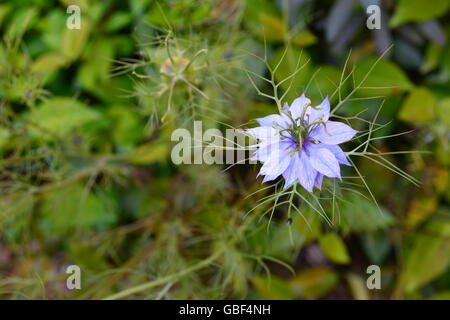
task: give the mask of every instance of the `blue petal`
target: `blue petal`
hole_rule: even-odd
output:
[[[268,160],[272,152],[275,148],[279,148],[278,143],[277,141],[277,143],[267,144],[260,144],[259,143],[258,148],[251,159],[252,160],[254,160],[264,162]]]
[[[288,152],[289,148],[287,144],[278,144],[278,148],[274,148],[267,160],[261,168],[259,174],[266,176],[262,182],[270,181],[275,179],[284,172],[289,165],[291,161],[291,157]]]
[[[300,183],[307,191],[312,192],[315,181],[315,178],[317,174],[317,172],[312,166],[310,160],[305,152],[302,151],[302,152],[297,153],[299,154],[298,169],[297,176]]]
[[[302,114],[304,109],[307,105],[311,103],[310,99],[306,98],[304,94],[302,96],[294,100],[292,104],[289,109],[293,118],[295,119],[300,118]]]
[[[274,143],[268,144],[266,144],[262,143],[258,144],[258,149],[255,153],[251,160],[255,160],[263,162],[267,161],[270,158],[277,154],[282,149],[284,154],[288,149],[293,149],[293,142],[291,141],[285,140],[283,141],[278,141]]]
[[[297,175],[299,158],[297,154],[294,154],[291,158],[290,164],[289,165],[283,173],[283,176],[285,180],[284,188],[287,188],[297,181]]]
[[[277,130],[271,127],[267,127],[261,126],[262,127],[257,127],[245,130],[245,133],[253,137],[266,142],[270,140],[273,144],[274,143],[279,140],[280,136]]]
[[[351,166],[351,165],[347,159],[346,155],[345,154],[341,148],[337,145],[333,145],[319,144],[320,147],[326,148],[332,152],[336,158],[339,163],[342,164],[349,166]]]
[[[309,152],[309,157],[313,168],[324,175],[330,177],[341,178],[340,173],[340,169],[339,164],[333,153],[329,150],[325,148],[315,147],[310,147]]]
[[[320,190],[321,190],[322,183],[323,179],[323,175],[321,173],[317,173],[315,180],[314,186]]]
[[[255,119],[261,126],[273,127],[277,127],[286,128],[289,126],[289,118],[285,115],[284,115],[273,114],[262,118]]]
[[[358,131],[354,130],[349,126],[343,123],[339,122],[331,121],[326,121],[326,128],[322,125],[315,130],[311,135],[311,137],[325,144],[335,145],[351,140],[355,135]]]
[[[325,122],[328,121],[330,112],[330,103],[328,99],[328,97],[326,97],[322,102],[320,105],[314,107],[310,106],[307,111],[306,114],[308,117],[308,123],[312,123],[320,120]]]

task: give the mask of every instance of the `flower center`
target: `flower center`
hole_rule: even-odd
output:
[[[279,131],[279,133],[282,137],[282,139],[290,139],[295,142],[296,148],[291,152],[296,152],[302,150],[305,143],[310,142],[316,144],[319,142],[308,137],[318,127],[322,125],[324,126],[326,132],[326,124],[321,117],[317,120],[313,122],[309,122],[309,118],[306,114],[306,111],[309,106],[310,105],[306,105],[303,110],[301,116],[295,119],[294,118],[291,112],[285,112],[285,115],[287,115],[291,121],[292,125]],[[289,133],[290,137],[287,137],[283,135],[285,131]]]
[[[306,140],[308,135],[308,132],[305,127],[301,126],[292,127],[289,131],[294,142],[297,144],[299,149],[301,149],[303,144]]]

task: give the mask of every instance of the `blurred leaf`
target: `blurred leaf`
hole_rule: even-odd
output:
[[[163,160],[167,157],[170,152],[169,144],[162,142],[160,143],[147,143],[140,146],[133,152],[129,159],[132,163],[137,164],[148,164],[159,161]]]
[[[429,299],[433,300],[450,300],[450,291],[443,291],[436,294]]]
[[[11,21],[9,24],[7,29],[5,33],[12,39],[16,38],[20,38],[25,32],[32,28],[34,24],[37,20],[38,16],[37,8],[33,7],[23,7],[14,13]]]
[[[286,25],[282,19],[277,6],[273,1],[263,0],[248,0],[246,3],[246,23],[251,31],[256,35],[261,38],[265,37],[267,42],[283,42],[285,39],[287,31]]]
[[[323,267],[315,267],[311,268],[304,269],[300,272],[292,279],[291,278],[290,284],[294,291],[296,296],[304,297],[309,298],[318,298],[324,296],[335,288],[339,281],[339,278],[336,272],[330,269]]]
[[[313,33],[308,30],[302,30],[298,32],[291,38],[291,42],[296,46],[302,47],[306,47],[315,44],[318,40],[318,39]]]
[[[68,16],[65,11],[59,8],[55,8],[42,18],[40,18],[36,26],[36,31],[40,32],[41,36],[39,40],[45,44],[45,50],[40,55],[56,51],[60,51],[61,40],[62,34],[64,31],[66,23],[66,20]]]
[[[305,244],[307,244],[319,238],[322,231],[322,223],[321,218],[316,213],[309,210],[305,210],[304,214],[304,219],[300,217],[294,220],[293,226],[297,229],[299,233],[302,237]]]
[[[104,38],[92,44],[92,45],[85,56],[83,64],[78,70],[78,76],[79,80],[85,89],[99,96],[104,100],[117,98],[110,93],[110,83],[112,78],[108,76],[111,70],[111,66],[114,55],[114,42],[109,38]]]
[[[304,233],[299,232],[299,227],[302,223],[301,218],[294,220],[291,231],[288,230],[289,227],[284,224],[271,227],[271,235],[270,239],[267,239],[268,235],[264,228],[261,233],[262,238],[269,240],[267,246],[267,254],[271,256],[291,263],[295,263],[295,256],[293,253],[301,247],[305,242],[308,235]],[[260,242],[255,245],[259,246],[261,242]],[[310,231],[314,233],[314,230]]]
[[[39,129],[34,128],[32,131],[34,134],[39,135],[48,139],[51,137],[48,133],[54,134],[62,138],[76,129],[80,129],[85,125],[91,122],[101,119],[101,114],[80,102],[67,97],[55,97],[50,99],[38,106],[36,112],[31,112],[29,116],[32,121],[37,124]]]
[[[442,46],[445,45],[446,41],[446,37],[444,31],[441,26],[437,21],[431,20],[430,21],[426,21],[418,24],[418,27],[423,34],[430,40]]]
[[[90,24],[87,17],[84,17],[82,20],[80,29],[74,29],[64,28],[61,41],[61,52],[68,60],[73,61],[77,59],[82,53],[86,46],[87,41],[89,37],[90,31]]]
[[[433,118],[435,113],[436,103],[435,99],[431,91],[424,87],[420,87],[413,90],[408,96],[402,105],[398,115],[399,119],[407,122],[418,123],[425,123],[431,121]]]
[[[426,50],[424,63],[421,67],[421,71],[425,73],[429,72],[435,68],[439,65],[441,56],[443,51],[443,47],[435,43],[429,43]]]
[[[428,20],[439,17],[445,13],[449,9],[450,5],[450,0],[435,0],[431,3],[423,0],[399,0],[399,1],[396,7],[395,13],[390,22],[390,27],[395,27],[406,22],[417,21],[423,21]]]
[[[359,159],[359,167],[361,172],[364,172],[364,176],[370,187],[372,192],[376,199],[380,199],[386,196],[389,192],[390,188],[395,182],[398,177],[393,172],[388,170],[384,167],[379,165],[374,165],[373,161],[367,158]],[[384,157],[386,160],[393,161],[392,157],[386,156]],[[383,152],[388,150],[383,150],[383,145],[377,147]],[[367,109],[369,107],[368,103],[365,103]],[[378,132],[372,135],[376,136]],[[378,182],[383,181],[383,184]]]
[[[216,6],[215,11],[213,11],[214,7],[211,1],[203,1],[200,6],[199,3],[190,1],[180,1],[182,0],[174,2],[162,2],[157,6],[153,1],[153,6],[147,16],[146,22],[150,23],[151,25],[155,25],[167,27],[167,21],[170,21],[170,25],[175,25],[180,28],[187,26],[191,26],[196,23],[202,22],[206,18],[210,17],[214,14],[220,15],[223,7],[227,8],[227,6]]]
[[[33,63],[31,67],[31,72],[42,73],[47,73],[55,71],[65,66],[66,62],[67,62],[67,58],[59,53],[54,52],[50,53],[46,53],[38,57]]]
[[[106,30],[109,32],[116,32],[119,30],[123,28],[132,22],[132,15],[127,12],[115,12],[108,21],[106,25]]]
[[[139,117],[129,106],[125,105],[116,105],[111,107],[108,111],[108,116],[112,121],[112,132],[111,134],[113,139],[116,144],[126,149],[131,149],[139,140],[143,138],[144,132],[144,125],[140,121]]]
[[[367,97],[376,96],[380,95],[385,96],[393,94],[397,94],[403,91],[407,91],[413,88],[413,85],[401,68],[392,62],[387,60],[381,60],[377,62],[377,58],[367,58],[357,64],[355,72],[355,81],[357,85],[367,76],[366,80],[362,83],[362,87],[366,87],[367,89],[363,88],[357,91],[359,95]]]
[[[276,82],[280,82],[292,75],[298,68],[302,68],[295,76],[288,81],[285,81],[281,86],[282,90],[287,90],[292,80],[292,85],[288,95],[287,94],[286,100],[290,103],[297,97],[301,95],[311,77],[311,66],[310,59],[306,51],[297,49],[290,47],[284,56],[275,75]],[[285,48],[281,48],[275,52],[275,53],[271,63],[273,69],[280,61],[284,54]]]
[[[76,5],[80,7],[82,11],[88,10],[89,8],[89,4],[88,6],[89,0],[59,0],[60,2],[64,4],[65,7],[67,7],[71,5]]]
[[[417,70],[423,63],[424,59],[420,49],[410,44],[409,42],[400,39],[395,42],[394,51],[394,57],[398,64],[407,69]]]
[[[86,270],[86,273],[91,272],[99,273],[111,269],[112,267],[104,257],[104,254],[96,247],[91,245],[87,245],[80,241],[73,241],[68,244],[68,250],[67,256],[70,261],[76,261],[82,270]]]
[[[450,128],[450,97],[444,99],[438,103],[438,113],[439,119],[442,119]]]
[[[366,283],[365,279],[364,279],[357,275],[353,273],[348,273],[346,277],[349,286],[353,296],[355,300],[369,300],[369,294]]]
[[[388,254],[391,248],[391,244],[388,237],[384,233],[380,232],[374,233],[369,233],[362,235],[362,243],[365,252],[370,260],[374,264],[381,265],[384,260]]]
[[[339,0],[335,1],[326,19],[326,23],[325,28],[327,41],[331,43],[331,42],[335,41],[342,31],[343,27],[348,21],[352,14],[352,9],[355,4],[356,0]]]
[[[432,180],[432,184],[435,189],[437,194],[441,194],[448,190],[449,186],[449,171],[447,168],[441,167],[429,167],[430,172],[432,176],[431,178]]]
[[[9,13],[11,9],[11,5],[4,3],[6,4],[0,4],[0,27],[2,23],[7,14]]]
[[[5,147],[8,143],[10,135],[10,131],[8,129],[1,126],[0,127],[0,152],[2,151],[3,147]]]
[[[283,21],[279,17],[268,15],[264,13],[260,13],[259,18],[262,25],[260,26],[263,28],[265,36],[267,41],[272,42],[283,42],[286,36],[286,27]]]
[[[293,290],[286,281],[280,278],[275,276],[271,276],[270,278],[266,277],[258,276],[260,277],[254,277],[252,280],[253,285],[261,298],[268,300],[290,300],[294,299],[294,295]]]
[[[322,250],[326,257],[328,258],[333,262],[339,264],[347,264],[351,261],[345,244],[342,240],[337,234],[333,233],[329,233],[322,235],[319,239],[319,243]]]
[[[426,219],[432,214],[436,211],[438,204],[438,200],[437,196],[433,195],[428,196],[424,195],[418,195],[412,200],[409,208],[406,215],[405,221],[405,225],[410,228],[414,228]]]
[[[450,263],[450,222],[443,220],[434,220],[428,224],[423,233],[418,234],[415,239],[413,245],[405,263],[405,269],[402,276],[403,286],[406,292],[410,293],[418,289],[422,286],[433,280],[447,269]]]
[[[365,231],[373,231],[385,228],[392,224],[394,220],[390,213],[383,208],[379,211],[375,203],[364,198],[353,194],[348,194],[346,197],[346,202],[342,203],[340,210],[341,214],[341,222],[340,227],[346,232],[350,231],[350,230],[358,232]]]
[[[327,65],[317,66],[317,71],[314,78],[311,83],[308,89],[307,96],[311,99],[313,103],[319,103],[327,96],[331,99],[330,103],[336,102],[339,98],[338,93],[331,98],[331,96],[335,91],[340,82],[341,73],[339,69],[335,67]],[[345,94],[347,87],[347,83],[344,83],[341,88],[341,93]]]
[[[96,194],[89,190],[83,185],[77,184],[54,191],[45,196],[42,211],[43,215],[40,224],[44,232],[56,235],[60,235],[77,228],[85,232],[90,231],[91,228],[97,228],[104,229],[114,224],[117,220],[116,211],[117,209],[113,197],[109,196],[102,199]]]

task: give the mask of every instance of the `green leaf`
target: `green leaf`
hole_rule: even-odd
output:
[[[296,46],[302,47],[306,47],[315,44],[318,40],[318,39],[313,33],[308,30],[301,30],[295,34],[291,39],[291,42]]]
[[[262,0],[249,0],[246,4],[246,23],[249,29],[257,36],[263,38],[268,42],[282,42],[286,39],[287,33],[287,29],[276,4],[272,1]]]
[[[4,34],[8,35],[11,39],[15,38],[19,38],[27,31],[31,29],[36,22],[38,18],[38,11],[36,7],[24,7],[14,13],[14,14],[5,33]]]
[[[369,300],[369,295],[366,283],[364,279],[357,275],[353,273],[348,273],[346,276],[347,281],[350,289],[355,300]]]
[[[413,90],[408,96],[404,102],[399,112],[398,117],[399,119],[407,122],[416,123],[424,123],[428,122],[432,120],[434,116],[436,107],[436,101],[432,92],[428,89],[424,87],[420,87]]]
[[[7,145],[10,137],[10,132],[7,128],[0,126],[0,151]]]
[[[272,42],[281,42],[285,40],[286,34],[286,26],[281,18],[263,13],[259,13],[259,19],[263,27],[265,37],[267,41]]]
[[[333,233],[328,233],[320,237],[319,242],[321,248],[326,257],[332,261],[338,264],[347,264],[351,261],[345,244],[342,240],[337,234]]]
[[[62,35],[61,46],[61,52],[68,60],[73,61],[77,59],[83,52],[85,48],[90,32],[90,24],[87,18],[85,16],[81,21],[81,29],[74,29],[64,28],[64,31]],[[96,57],[100,59],[102,57]]]
[[[33,63],[31,67],[31,71],[38,73],[46,73],[56,71],[61,68],[64,67],[67,61],[67,58],[59,53],[55,52],[46,53],[38,57]]]
[[[336,272],[330,269],[323,267],[315,267],[302,270],[297,276],[290,281],[291,286],[297,296],[309,298],[318,298],[328,293],[334,289],[339,282],[339,278]]]
[[[353,194],[346,194],[346,201],[342,203],[340,208],[341,216],[341,222],[340,227],[346,232],[350,231],[350,230],[359,232],[366,231],[373,231],[385,228],[392,224],[394,220],[390,213],[381,207],[380,211],[374,202],[360,196]]]
[[[429,196],[425,194],[419,194],[413,198],[410,203],[409,208],[406,214],[405,221],[405,225],[409,228],[415,228],[419,224],[426,220],[427,218],[435,212],[438,206],[439,201],[437,195],[431,195]]]
[[[97,228],[104,229],[113,225],[118,220],[116,215],[117,207],[114,202],[114,198],[110,195],[100,198],[98,195],[87,189],[81,184],[77,184],[52,192],[45,196],[42,209],[43,216],[40,220],[40,225],[46,233],[53,234],[63,234],[72,230],[77,229],[87,231],[92,228]]]
[[[111,70],[111,66],[114,55],[114,43],[111,38],[105,38],[92,43],[81,66],[78,70],[78,78],[84,88],[89,91],[99,96],[103,100],[111,99],[110,86],[112,78],[107,76]]]
[[[267,300],[290,300],[294,299],[294,294],[293,290],[286,281],[280,278],[275,276],[267,277],[263,277],[259,276],[252,279],[252,283],[260,297]]]
[[[450,0],[433,0],[432,2],[421,0],[399,0],[394,15],[391,19],[390,24],[391,27],[395,27],[406,22],[416,22],[430,20],[441,16],[446,13],[450,6]]]
[[[381,264],[388,254],[391,248],[391,245],[389,240],[384,232],[378,232],[374,233],[369,233],[362,235],[362,245],[366,254],[370,260],[374,264],[381,265]]]
[[[38,106],[36,111],[31,112],[29,117],[38,127],[39,128],[31,127],[31,133],[45,138],[50,139],[52,134],[62,138],[77,129],[80,129],[87,124],[101,119],[101,114],[82,103],[67,97],[54,97]]]
[[[112,123],[111,134],[112,138],[117,145],[126,149],[131,149],[139,140],[143,138],[144,130],[144,125],[140,121],[140,119],[138,115],[133,109],[126,105],[115,105],[109,110],[107,114]]]
[[[306,94],[313,102],[318,104],[327,96],[333,100],[329,101],[332,103],[336,102],[339,97],[337,93],[332,99],[331,96],[334,92],[339,84],[340,80],[341,73],[339,69],[335,67],[326,65],[323,65],[318,68],[314,78],[311,83],[307,90]],[[346,84],[342,85],[341,92],[344,93],[346,89]]]
[[[428,73],[439,65],[444,48],[440,45],[436,43],[432,42],[430,42],[427,47],[426,50],[424,62],[420,69],[422,73]]]
[[[87,10],[91,9],[88,4],[89,4],[90,1],[88,0],[60,0],[61,3],[66,7],[70,6],[71,5],[76,5],[80,7],[82,11],[82,12],[86,12]]]
[[[414,243],[405,263],[405,269],[402,278],[403,287],[407,293],[411,293],[428,283],[447,270],[450,264],[450,222],[443,220],[432,220],[426,227],[423,233],[416,236]]]
[[[449,97],[440,101],[438,105],[438,113],[439,119],[442,119],[450,128],[450,97]]]
[[[121,29],[126,26],[132,22],[132,15],[126,12],[115,12],[111,17],[106,24],[106,30],[109,32],[115,32]]]
[[[301,233],[299,230],[300,225],[305,222],[300,218],[294,220],[291,231],[285,224],[271,227],[270,236],[270,241],[267,249],[266,254],[271,256],[291,263],[295,263],[294,251],[304,244],[307,237],[306,233]],[[263,238],[267,239],[268,235],[269,235],[264,228],[261,233]],[[307,230],[314,234],[314,230]]]
[[[450,291],[443,291],[436,294],[429,299],[433,300],[450,300]]]
[[[0,27],[4,19],[10,11],[11,9],[11,5],[7,4],[1,4],[0,7]]]
[[[355,71],[355,83],[358,84],[362,82],[361,86],[366,88],[359,89],[357,93],[361,96],[367,97],[380,95],[385,96],[396,94],[404,91],[408,91],[412,89],[413,85],[401,68],[391,61],[381,59],[377,62],[377,58],[371,57],[359,62]]]
[[[165,159],[168,155],[170,151],[168,143],[160,142],[162,143],[147,143],[140,146],[136,149],[130,157],[130,161],[135,164],[148,164],[159,161]]]
[[[289,87],[292,80],[292,85],[288,95],[286,96],[286,100],[289,104],[297,97],[302,94],[309,80],[312,73],[311,63],[309,62],[310,58],[306,51],[302,51],[294,48],[288,48],[286,54],[283,56],[285,49],[281,48],[275,52],[275,53],[271,63],[273,69],[280,61],[280,64],[275,74],[275,81],[280,82],[292,75],[297,70],[295,69],[304,66],[295,76],[282,84],[281,87],[284,91]]]
[[[322,221],[320,216],[316,214],[317,213],[311,210],[307,209],[303,213],[303,217],[297,217],[294,221],[293,226],[302,237],[305,244],[309,243],[315,240],[319,237],[322,232]]]

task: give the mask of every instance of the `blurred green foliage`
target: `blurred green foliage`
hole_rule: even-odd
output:
[[[450,0],[379,1],[237,0],[171,1],[17,0],[0,3],[0,270],[0,297],[7,299],[132,298],[169,299],[253,298],[272,299],[350,298],[449,299],[450,287],[450,211],[449,207],[450,127]],[[269,215],[261,216],[268,207],[260,206],[246,216],[260,198],[273,192],[269,189],[250,195],[262,187],[256,168],[245,164],[224,171],[222,166],[194,165],[175,166],[170,160],[171,132],[178,127],[191,128],[193,120],[203,120],[204,126],[225,129],[225,123],[239,128],[255,118],[276,112],[276,106],[256,93],[243,69],[266,76],[264,65],[246,52],[262,57],[266,48],[271,66],[282,60],[275,77],[278,82],[290,75],[298,62],[305,67],[294,77],[288,102],[305,91],[314,103],[335,91],[347,60],[347,70],[354,69],[354,77],[343,84],[342,93],[348,93],[369,74],[354,96],[339,110],[338,115],[372,120],[384,99],[378,121],[391,124],[374,133],[377,138],[412,129],[409,134],[375,140],[375,148],[385,151],[424,150],[432,153],[390,154],[388,159],[422,181],[419,188],[363,157],[356,163],[379,202],[381,209],[363,193],[343,192],[341,205],[331,227],[313,210],[304,209],[304,219],[296,216],[288,230],[286,210],[277,208],[269,222]],[[382,6],[382,30],[367,30],[365,9],[370,3]],[[82,290],[67,291],[65,268],[74,263],[82,268]],[[382,290],[366,289],[366,267],[371,264],[381,265]],[[81,6],[81,30],[66,29],[67,5]],[[339,103],[341,91],[331,99],[332,105]],[[266,90],[265,84],[256,78],[256,84]],[[380,55],[385,57],[371,70]],[[287,46],[286,58],[280,60]]]

